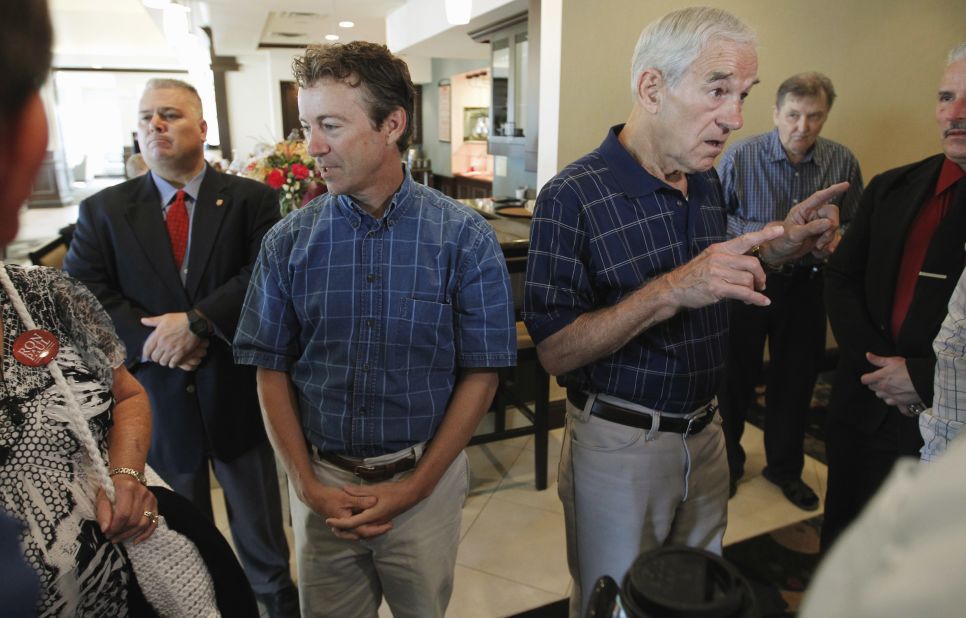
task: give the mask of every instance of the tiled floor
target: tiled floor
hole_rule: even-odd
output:
[[[570,584],[566,561],[562,508],[556,494],[556,474],[563,430],[557,429],[550,436],[549,489],[538,493],[534,487],[533,437],[518,438],[468,448],[473,476],[471,494],[463,510],[462,534],[458,553],[454,591],[447,616],[455,618],[491,618],[505,616],[546,604],[568,596]],[[782,497],[779,489],[759,475],[764,463],[762,432],[749,424],[742,441],[747,453],[746,474],[729,506],[729,523],[725,538],[726,545],[811,517],[818,513],[799,510]],[[25,211],[11,260],[55,237],[57,229],[76,220],[76,207]],[[824,501],[826,482],[825,465],[806,457],[805,479]],[[227,536],[227,521],[220,488],[213,491],[217,524]],[[391,616],[385,605],[380,615]]]

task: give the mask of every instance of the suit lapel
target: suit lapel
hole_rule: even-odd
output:
[[[190,299],[194,299],[196,295],[216,242],[218,233],[227,211],[230,206],[221,174],[209,166],[204,176],[194,208],[191,229],[191,243],[188,272],[184,286]]]
[[[184,298],[184,291],[172,253],[170,242],[160,206],[160,197],[150,175],[144,175],[133,199],[127,207],[125,215],[134,235],[144,252],[144,260],[154,271],[158,278],[175,296]]]

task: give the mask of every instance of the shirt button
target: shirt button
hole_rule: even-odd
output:
[[[377,277],[378,276],[374,274],[371,274],[367,275],[367,281],[371,283],[376,281]]]
[[[362,365],[362,371],[367,372],[369,371],[370,367],[368,363],[366,363]]]
[[[358,411],[359,415],[361,416],[366,414],[366,408],[364,407],[360,407]]]
[[[367,319],[366,320],[366,326],[371,327],[373,326],[374,322],[375,321],[371,318]]]
[[[190,394],[194,394],[196,391],[196,387],[194,384],[190,384],[186,386],[186,392]]]

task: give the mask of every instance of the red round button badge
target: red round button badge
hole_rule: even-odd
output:
[[[13,356],[24,365],[35,367],[46,365],[57,356],[59,349],[59,342],[56,336],[49,331],[42,329],[27,330],[17,338],[13,345]]]

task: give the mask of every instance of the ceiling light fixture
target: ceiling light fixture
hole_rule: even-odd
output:
[[[324,38],[329,41],[336,41],[340,39],[339,35],[333,34],[326,34]]]
[[[339,21],[338,25],[343,28],[351,28],[355,25],[353,21],[349,21],[348,20],[344,21]]]
[[[472,9],[472,0],[445,0],[445,9],[447,20],[450,25],[464,25],[469,23]]]

